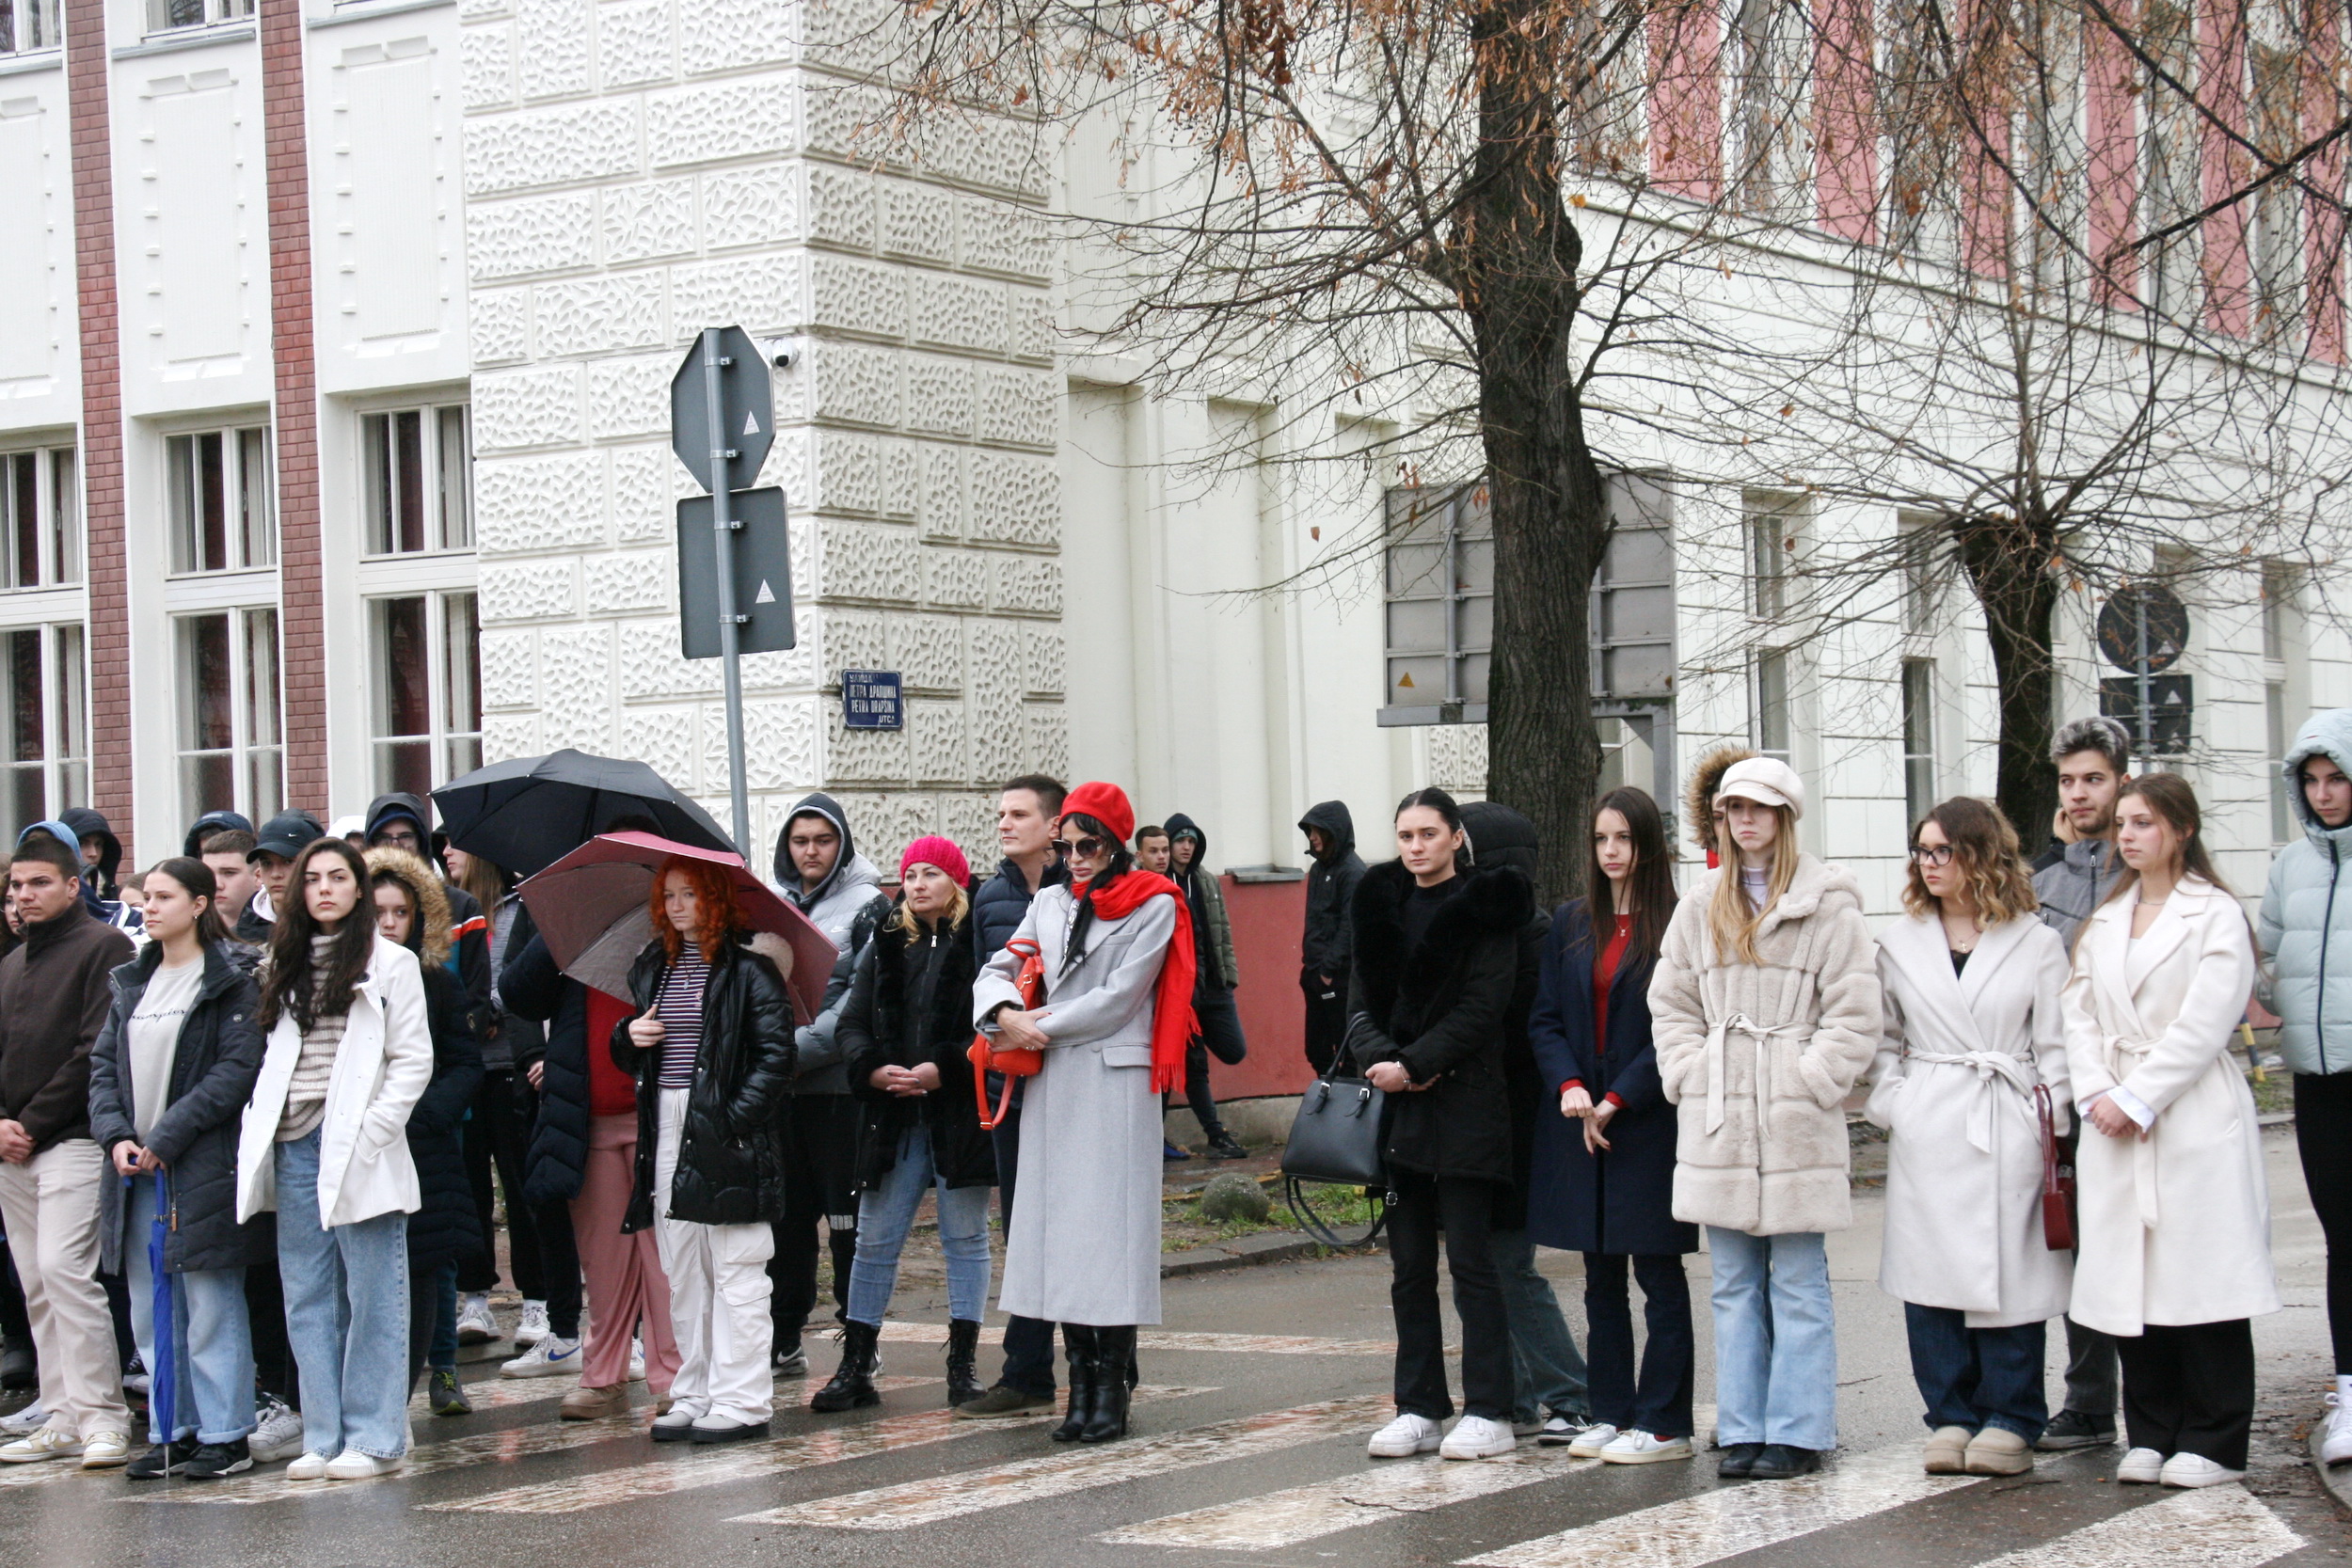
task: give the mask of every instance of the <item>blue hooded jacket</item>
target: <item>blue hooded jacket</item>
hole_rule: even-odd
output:
[[[2331,829],[2320,822],[2305,799],[2299,775],[2305,761],[2323,755],[2352,775],[2352,707],[2317,713],[2303,724],[2282,763],[2290,806],[2303,830],[2302,840],[2287,846],[2273,863],[2259,918],[2260,947],[2267,958],[2257,987],[2258,997],[2281,1018],[2280,1051],[2289,1069],[2299,1074],[2352,1071],[2352,822]]]

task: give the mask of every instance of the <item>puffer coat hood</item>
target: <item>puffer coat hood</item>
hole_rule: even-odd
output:
[[[74,832],[82,845],[87,846],[94,841],[100,846],[101,855],[98,863],[100,896],[110,899],[117,896],[118,873],[123,855],[122,847],[104,816],[90,807],[72,807],[61,813],[58,820]]]
[[[391,792],[379,796],[371,802],[364,816],[364,836],[371,842],[389,821],[405,817],[416,825],[421,842],[430,843],[433,817],[429,807],[419,796],[403,792]]]
[[[2312,756],[2325,756],[2352,775],[2352,709],[2336,709],[2315,714],[2304,723],[2281,762],[2288,800],[2303,835],[2284,847],[2273,863],[2261,910],[2259,934],[2264,964],[2256,994],[2281,1018],[2279,1047],[2288,1068],[2296,1073],[2317,1074],[2352,1070],[2352,823],[2329,830],[2312,812],[2300,784],[2300,768]]]
[[[200,858],[202,839],[219,832],[231,831],[253,832],[253,825],[249,818],[234,811],[223,810],[204,813],[190,828],[183,841],[183,854],[192,858]]]

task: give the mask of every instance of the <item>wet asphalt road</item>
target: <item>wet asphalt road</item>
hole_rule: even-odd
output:
[[[708,1561],[946,1568],[1015,1563],[1485,1564],[1488,1568],[1674,1568],[1737,1560],[1758,1568],[2237,1568],[2344,1561],[2352,1535],[2303,1462],[2300,1435],[2317,1414],[2328,1373],[2321,1255],[2287,1132],[2267,1138],[2284,1311],[2256,1323],[2265,1397],[2254,1467],[2246,1485],[2190,1495],[2113,1484],[2114,1448],[2050,1461],[2015,1481],[1935,1481],[1919,1475],[1914,1451],[1921,1433],[1897,1305],[1875,1289],[1877,1197],[1858,1194],[1859,1225],[1832,1247],[1840,1330],[1842,1454],[1819,1482],[1721,1486],[1708,1462],[1622,1467],[1578,1465],[1527,1446],[1508,1464],[1368,1463],[1361,1441],[1385,1417],[1386,1262],[1378,1257],[1281,1265],[1169,1282],[1163,1338],[1139,1357],[1148,1388],[1129,1442],[1076,1451],[1048,1442],[1041,1425],[946,1421],[936,1339],[945,1296],[902,1291],[884,1359],[894,1386],[879,1409],[820,1419],[799,1408],[805,1388],[783,1384],[773,1439],[723,1449],[651,1445],[630,1421],[568,1426],[553,1420],[563,1381],[499,1382],[488,1366],[468,1369],[482,1410],[456,1420],[417,1417],[418,1460],[409,1475],[344,1486],[286,1484],[277,1465],[215,1487],[129,1483],[117,1474],[0,1472],[0,1533],[14,1568],[142,1563],[167,1568],[406,1568],[419,1564],[628,1568]],[[1582,1335],[1573,1259],[1545,1254],[1573,1323]],[[1709,1388],[1702,1284],[1700,1399]]]

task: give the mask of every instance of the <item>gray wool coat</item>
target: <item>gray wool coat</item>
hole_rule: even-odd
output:
[[[1160,1323],[1162,1137],[1160,1101],[1150,1086],[1154,990],[1180,914],[1175,896],[1152,897],[1122,920],[1091,923],[1080,962],[1063,972],[1075,903],[1068,884],[1041,889],[1014,937],[1038,942],[1047,982],[1041,1024],[1049,1040],[1043,1069],[1025,1085],[1020,1126],[1020,1195],[1007,1245],[999,1305],[1008,1313],[1056,1322],[1109,1326]],[[1018,1005],[1019,956],[1008,949],[993,956],[973,984],[976,1025],[1001,1004]]]

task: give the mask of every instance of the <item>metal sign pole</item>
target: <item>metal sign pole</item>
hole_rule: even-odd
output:
[[[2150,763],[2153,761],[2152,694],[2148,626],[2149,601],[2144,591],[2136,595],[2136,650],[2138,740],[2142,758]]]
[[[736,606],[734,561],[736,521],[733,516],[729,463],[737,454],[723,417],[720,372],[732,361],[721,354],[721,329],[706,327],[702,334],[705,403],[711,443],[713,515],[718,600],[733,827],[737,847],[749,864],[752,853],[749,817],[739,644],[739,630],[744,619]]]

